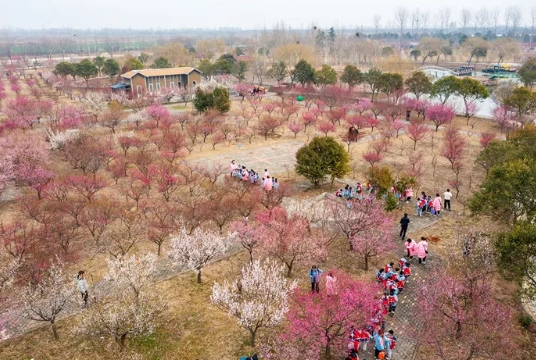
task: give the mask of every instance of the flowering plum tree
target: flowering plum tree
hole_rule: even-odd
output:
[[[406,126],[406,131],[408,135],[409,138],[414,142],[414,146],[413,150],[416,150],[416,146],[417,142],[421,140],[429,133],[429,129],[428,128],[424,123],[416,121],[412,121],[414,122],[410,122],[410,124]]]
[[[460,164],[464,154],[467,145],[467,141],[461,134],[457,128],[453,127],[449,127],[445,133],[443,148],[440,154],[447,159],[450,163],[453,171],[455,169],[455,165]]]
[[[296,282],[287,280],[283,275],[284,266],[278,265],[273,261],[267,260],[261,263],[258,259],[242,268],[240,279],[231,284],[226,282],[222,285],[215,283],[212,290],[211,301],[230,316],[236,317],[240,325],[250,333],[251,345],[254,346],[258,330],[274,327],[282,322],[288,309],[288,297],[291,290],[296,287]]]
[[[160,122],[164,119],[170,116],[169,111],[162,105],[157,103],[150,106],[146,109],[146,114],[156,122],[156,126],[159,127]]]
[[[215,232],[197,227],[189,234],[186,228],[183,226],[179,229],[179,233],[171,238],[169,255],[176,265],[185,266],[189,269],[197,271],[197,282],[201,284],[201,271],[208,263],[224,253],[227,248],[227,239]]]
[[[327,239],[312,230],[307,219],[297,214],[290,215],[282,208],[278,206],[270,210],[267,210],[257,213],[257,219],[260,223],[259,231],[260,247],[261,251],[278,259],[286,265],[287,269],[287,276],[291,276],[293,268],[296,263],[307,263],[313,260],[320,260],[325,256]]]
[[[79,317],[76,333],[98,339],[109,337],[116,341],[122,351],[125,347],[127,338],[152,335],[161,320],[165,305],[159,295],[152,288],[156,274],[156,257],[153,253],[140,257],[131,256],[112,259],[108,261],[109,270],[105,277],[109,284],[113,285],[114,291],[105,293],[96,289],[97,293],[91,307]]]
[[[337,202],[329,202],[328,207],[333,218],[333,225],[335,230],[346,236],[352,250],[354,250],[355,240],[361,237],[360,233],[371,231],[377,228],[381,230],[385,228],[391,221],[381,202],[355,201],[349,209],[345,204]]]
[[[425,116],[433,122],[434,121],[436,133],[440,126],[444,124],[448,124],[452,122],[452,120],[455,116],[455,113],[453,109],[447,105],[439,104],[434,104],[429,107],[425,112]]]
[[[22,294],[23,310],[23,316],[31,320],[50,323],[52,328],[55,340],[59,340],[56,324],[56,318],[69,304],[73,296],[73,287],[72,280],[63,273],[62,264],[54,263],[48,270],[45,278],[37,284],[28,284],[25,288]]]
[[[279,344],[272,349],[276,358],[287,358],[281,353],[277,354],[278,350],[286,351],[306,348],[307,359],[330,358],[332,350],[336,350],[341,353],[346,352],[347,337],[352,327],[366,324],[373,314],[377,303],[376,296],[378,289],[375,284],[352,279],[348,274],[338,270],[333,270],[333,276],[337,279],[333,295],[322,292],[313,295],[308,291],[296,289],[292,295],[293,301],[287,316],[289,322],[279,340]]]

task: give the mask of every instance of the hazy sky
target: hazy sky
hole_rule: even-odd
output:
[[[230,27],[253,28],[271,27],[281,20],[294,27],[307,27],[312,23],[325,27],[345,27],[372,26],[374,14],[382,15],[381,28],[393,23],[394,13],[401,4],[411,12],[416,9],[430,13],[430,26],[434,23],[438,10],[447,6],[451,8],[451,21],[459,21],[462,7],[476,10],[486,6],[490,10],[501,7],[500,23],[503,23],[504,7],[514,4],[501,0],[452,0],[438,2],[434,0],[411,0],[403,2],[392,0],[375,0],[369,1],[353,0],[179,0],[11,0],[0,0],[0,28],[12,27],[33,29],[70,27],[75,28],[169,28],[209,28]],[[536,0],[518,0],[514,3],[522,10],[522,24],[531,24],[531,6],[536,6]]]

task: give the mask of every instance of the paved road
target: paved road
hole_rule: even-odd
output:
[[[388,316],[386,326],[386,330],[393,329],[397,340],[397,345],[393,352],[392,360],[412,360],[416,359],[418,348],[418,340],[423,330],[423,324],[415,315],[417,311],[417,299],[419,289],[427,279],[430,268],[439,260],[432,257],[427,259],[427,263],[426,268],[422,266],[417,265],[417,261],[412,261],[412,276],[406,285],[404,290],[399,296],[399,303],[397,307],[396,312],[393,316]],[[411,221],[408,229],[407,236],[410,237],[414,231],[429,227],[436,223],[440,219],[431,216],[415,217],[410,214]],[[400,256],[396,259],[392,261],[397,263],[400,257],[405,256],[405,252],[404,242],[399,239],[397,227],[394,237],[398,245],[397,252]],[[361,359],[365,358],[370,360],[374,359],[373,343],[369,343],[368,350],[365,356],[360,356]]]

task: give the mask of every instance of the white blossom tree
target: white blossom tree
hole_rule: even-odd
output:
[[[78,129],[70,129],[63,131],[55,131],[50,128],[46,129],[46,138],[48,142],[51,149],[54,150],[64,150],[65,145],[75,140],[79,137],[79,133]]]
[[[22,296],[23,310],[22,315],[31,320],[50,323],[52,327],[55,340],[59,339],[55,322],[59,314],[66,309],[73,298],[73,294],[75,285],[72,279],[64,275],[61,263],[53,263],[43,280],[37,284],[29,284],[23,289]]]
[[[217,257],[225,253],[227,246],[227,239],[216,232],[199,228],[194,229],[189,235],[186,228],[182,226],[178,235],[173,236],[171,240],[169,256],[177,266],[185,266],[189,269],[197,272],[197,282],[201,284],[201,271],[206,265]]]
[[[89,92],[84,95],[85,96],[81,99],[84,104],[87,113],[95,118],[95,123],[97,123],[99,117],[102,113],[108,109],[108,98],[107,94],[102,93],[98,92]]]
[[[165,304],[160,296],[152,287],[155,281],[157,256],[153,254],[148,254],[140,257],[133,256],[127,257],[119,257],[108,260],[109,271],[104,278],[112,283],[113,287],[108,286],[101,288],[94,303],[80,318],[77,328],[79,334],[93,338],[109,337],[114,339],[119,346],[121,351],[125,348],[127,337],[146,336],[152,334],[160,322],[162,313],[165,309]]]
[[[135,297],[139,297],[145,289],[155,282],[157,256],[151,253],[144,256],[138,257],[134,255],[127,257],[124,256],[111,258],[107,260],[109,269],[105,277],[106,280],[114,283],[117,288],[126,288],[131,289]]]
[[[211,300],[217,307],[238,319],[240,326],[249,331],[251,338],[251,345],[255,346],[255,340],[258,330],[262,328],[268,328],[278,325],[283,320],[288,308],[288,295],[296,286],[296,281],[291,282],[283,276],[284,265],[280,265],[269,259],[262,263],[258,259],[244,267],[241,272],[241,278],[230,284],[226,282],[222,285],[215,283],[212,290]]]

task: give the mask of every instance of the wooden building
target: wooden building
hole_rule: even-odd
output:
[[[121,76],[123,83],[128,85],[133,96],[141,96],[148,92],[158,94],[164,89],[176,90],[181,88],[194,87],[200,84],[201,80],[201,72],[193,67],[182,67],[178,68],[149,69],[137,70],[132,70],[122,75]]]

